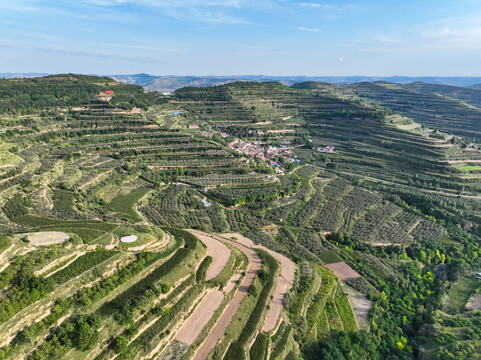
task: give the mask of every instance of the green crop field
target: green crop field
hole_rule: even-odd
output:
[[[461,171],[470,171],[481,170],[481,167],[477,166],[464,166],[458,169]]]

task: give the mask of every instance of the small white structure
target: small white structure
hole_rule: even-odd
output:
[[[123,236],[120,240],[121,242],[126,243],[131,243],[136,241],[137,240],[137,236],[135,235],[126,235],[128,236]]]

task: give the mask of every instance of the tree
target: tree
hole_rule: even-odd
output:
[[[121,335],[115,340],[114,348],[113,346],[113,348],[116,354],[120,354],[124,352],[127,349],[128,345],[128,341],[125,336]]]

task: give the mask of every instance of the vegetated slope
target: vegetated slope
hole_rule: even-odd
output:
[[[2,117],[0,184],[0,285],[5,296],[0,304],[0,331],[3,335],[0,354],[8,358],[61,358],[136,359],[150,357],[191,359],[232,299],[247,267],[245,256],[233,248],[226,267],[213,279],[205,281],[210,262],[205,249],[195,237],[177,228],[191,228],[218,233],[237,232],[293,259],[298,268],[294,286],[287,296],[279,327],[268,333],[262,333],[278,265],[267,253],[259,253],[262,262],[244,298],[211,356],[264,358],[269,352],[271,358],[413,358],[413,352],[423,351],[434,359],[447,351],[458,356],[464,340],[463,335],[436,337],[425,334],[449,332],[448,315],[441,314],[445,292],[450,298],[448,311],[456,311],[466,325],[463,303],[472,294],[476,279],[471,275],[479,264],[478,252],[480,212],[478,170],[471,169],[464,174],[446,160],[469,161],[480,154],[473,148],[464,149],[445,140],[427,137],[421,132],[405,132],[397,127],[400,120],[392,111],[367,106],[318,91],[292,89],[276,83],[237,83],[208,88],[184,88],[170,97],[140,92],[139,88],[110,83],[104,87],[115,91],[110,101],[103,101],[105,90],[94,87],[110,80],[72,76],[92,93],[74,106],[66,106],[55,93],[69,81],[62,77],[46,80],[45,95],[54,95],[53,106],[35,104],[25,116],[13,112]],[[206,324],[188,344],[176,340],[176,333],[211,291],[222,292],[223,299]],[[371,330],[359,333],[344,286],[350,286],[368,296],[374,307],[366,320]],[[36,248],[21,234],[34,231],[67,233],[71,240],[63,245]],[[339,271],[348,269],[353,276],[342,283],[325,264]],[[449,288],[454,280],[466,274],[470,281]],[[119,240],[128,234],[137,236],[131,244]],[[476,346],[463,354],[475,356]],[[334,153],[322,148],[335,145]],[[127,86],[120,92],[114,86]]]
[[[344,171],[364,174],[368,172],[374,176],[386,180],[397,179],[406,184],[420,183],[433,189],[438,187],[458,190],[462,188],[480,189],[475,179],[462,178],[455,186],[453,179],[459,176],[460,172],[445,165],[444,161],[467,158],[459,157],[462,153],[474,160],[479,158],[479,151],[467,152],[454,151],[450,143],[397,129],[396,119],[387,111],[366,107],[354,102],[341,99],[332,95],[329,89],[326,94],[315,91],[295,91],[277,83],[238,83],[209,88],[186,88],[176,91],[172,100],[187,111],[182,115],[189,121],[206,122],[220,129],[224,128],[231,134],[252,140],[272,137],[279,131],[278,136],[289,139],[290,135],[293,141],[298,143],[305,142],[309,136],[313,142],[306,147],[308,151],[299,150],[296,154],[309,163],[320,163],[327,160],[325,156],[310,150],[319,146],[333,145],[343,150],[341,156],[328,156],[335,166]],[[259,136],[252,132],[258,129],[266,134]]]
[[[147,106],[148,101],[152,101],[153,96],[145,93],[142,87],[118,83],[110,78],[71,74],[60,74],[41,78],[21,79],[0,79],[0,112],[13,115],[20,114],[31,114],[44,109],[56,107],[63,107],[84,105],[90,103],[101,103],[98,95],[109,90],[116,91],[111,104],[121,104],[131,108],[135,106]]]
[[[232,78],[212,77],[193,77],[159,76],[153,76],[146,74],[138,74],[134,75],[117,75],[112,77],[118,81],[130,84],[138,84],[150,91],[155,91],[172,92],[180,88],[188,86],[208,87],[237,81],[238,80]]]
[[[389,108],[417,122],[426,126],[471,139],[479,139],[481,135],[479,129],[481,118],[481,110],[471,108],[457,100],[448,98],[435,93],[424,91],[418,91],[413,87],[382,82],[372,83],[363,82],[356,84],[337,86],[322,85],[319,89],[327,93],[341,94],[340,95]],[[475,93],[469,93],[470,102],[478,103]],[[467,100],[470,89],[465,92],[458,92]],[[295,88],[303,88],[301,84],[296,84]]]
[[[460,100],[465,103],[479,108],[481,107],[481,95],[480,90],[475,87],[468,87],[454,86],[418,82],[414,83],[399,85],[403,88],[421,93],[425,93],[438,94],[446,97],[455,99]]]

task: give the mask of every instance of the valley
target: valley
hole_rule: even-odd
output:
[[[481,238],[481,146],[478,138],[481,89],[429,84],[358,83],[346,85],[306,82],[288,86],[274,82],[235,82],[209,87],[182,87],[169,96],[104,77],[66,74],[28,79],[0,79],[0,287],[0,359],[320,359],[437,359],[476,358],[481,352],[479,293],[481,288],[479,250]]]

